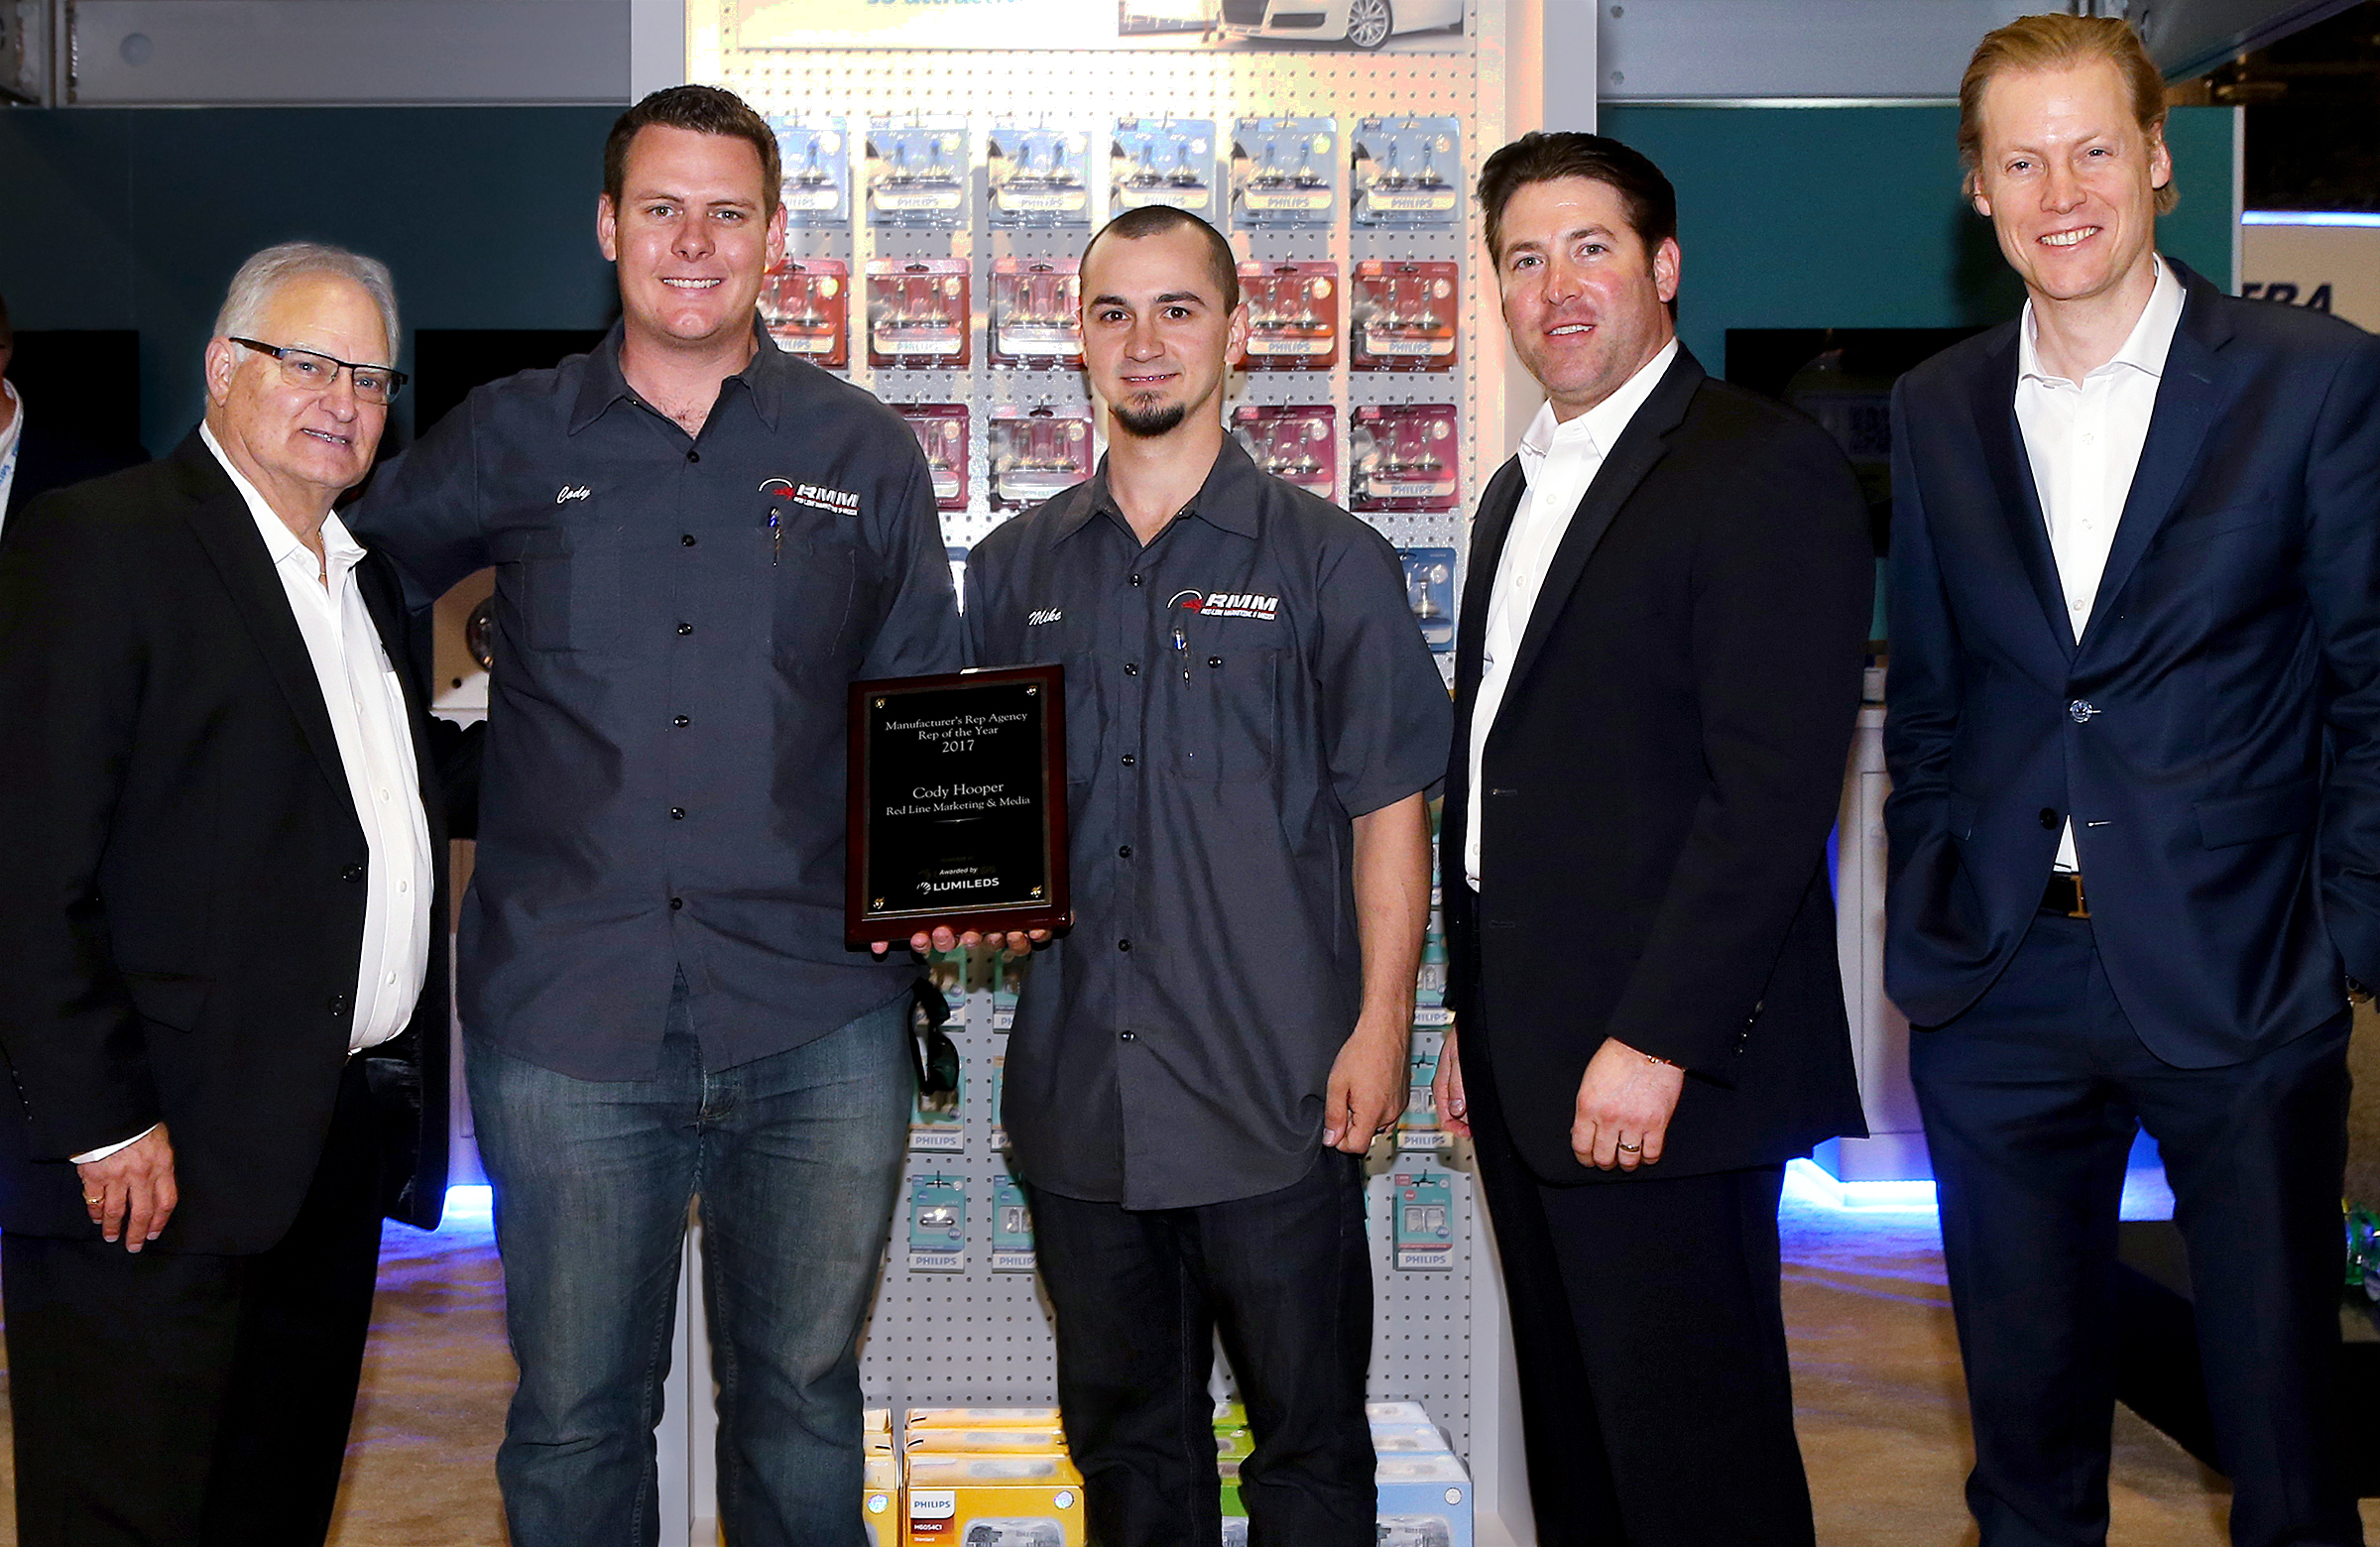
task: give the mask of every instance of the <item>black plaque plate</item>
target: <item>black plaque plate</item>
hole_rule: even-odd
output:
[[[846,924],[849,945],[907,940],[918,929],[1018,930],[1059,927],[1068,921],[1063,667],[1052,664],[858,682],[851,685]]]

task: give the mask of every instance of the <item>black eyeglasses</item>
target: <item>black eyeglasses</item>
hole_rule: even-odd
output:
[[[386,366],[351,363],[312,351],[269,344],[235,335],[229,341],[278,359],[286,385],[326,391],[334,385],[341,370],[350,372],[356,397],[363,402],[381,406],[391,403],[410,379],[408,374]]]

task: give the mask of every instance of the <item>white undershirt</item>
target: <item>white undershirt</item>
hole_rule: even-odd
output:
[[[23,437],[25,411],[22,395],[6,379],[0,379],[0,392],[16,405],[16,411],[6,428],[0,430],[0,525],[4,525],[9,508],[14,479]]]
[[[2074,638],[2079,641],[2086,628],[2154,412],[2163,370],[2184,305],[2185,292],[2171,268],[2158,259],[2156,286],[2120,350],[2078,383],[2053,374],[2038,355],[2035,307],[2028,300],[2021,325],[2014,407],[2042,510]],[[2080,870],[2071,816],[2062,831],[2056,866],[2062,871]]]
[[[1471,717],[1468,756],[1469,782],[1464,869],[1474,891],[1481,887],[1482,769],[1484,751],[1549,567],[1584,497],[1609,451],[1668,369],[1680,348],[1675,338],[1600,404],[1567,420],[1557,420],[1551,402],[1542,405],[1516,448],[1525,484],[1493,576],[1484,640],[1483,670]]]

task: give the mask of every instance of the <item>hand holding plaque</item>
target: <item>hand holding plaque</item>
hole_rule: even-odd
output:
[[[858,682],[850,690],[846,937],[852,947],[908,938],[919,929],[1017,931],[1058,928],[1069,922],[1062,667],[1052,664]]]

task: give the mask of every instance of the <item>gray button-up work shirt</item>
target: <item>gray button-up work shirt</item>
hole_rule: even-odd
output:
[[[1005,1067],[1005,1122],[1025,1177],[1058,1194],[1142,1209],[1187,1207],[1267,1193],[1299,1180],[1318,1151],[1328,1071],[1361,1011],[1361,955],[1352,873],[1353,819],[1426,788],[1444,774],[1453,725],[1449,697],[1408,606],[1396,551],[1365,523],[1262,471],[1228,437],[1197,499],[1144,548],[1112,501],[1105,472],[991,533],[968,557],[970,658],[982,665],[1058,661],[1065,666],[1074,929],[1036,959],[1023,987]]]
[[[691,437],[627,386],[618,327],[594,352],[479,389],[378,479],[349,524],[408,570],[419,603],[484,565],[496,565],[494,665],[475,874],[459,925],[461,1013],[475,1032],[543,1067],[585,1079],[633,1079],[654,1069],[674,976],[682,967],[706,1063],[723,1067],[798,1046],[902,993],[917,971],[906,957],[881,964],[843,947],[847,683],[854,678],[955,670],[962,643],[927,466],[903,420],[869,395],[777,349],[764,333],[750,367],[726,381],[699,436]]]

